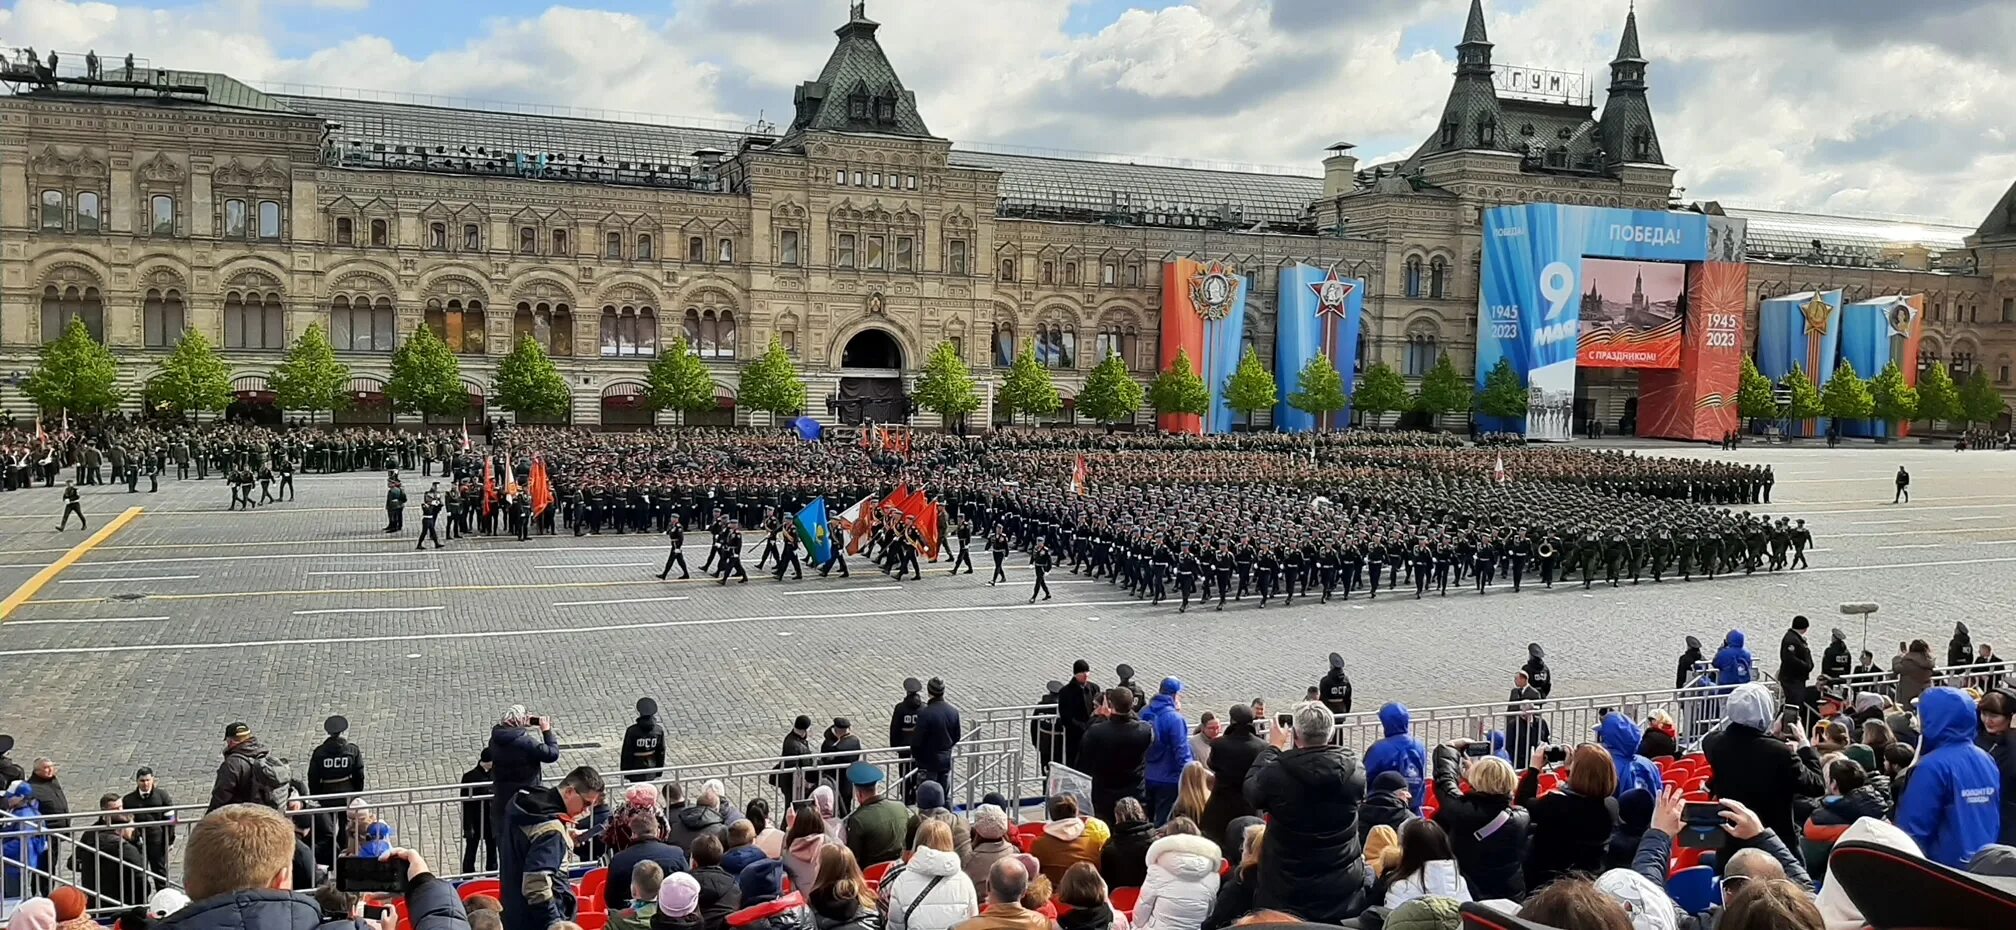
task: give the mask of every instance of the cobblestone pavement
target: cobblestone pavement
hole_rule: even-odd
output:
[[[298,502],[228,513],[223,484],[167,481],[158,495],[89,488],[84,504],[96,524],[135,502],[147,512],[51,583],[0,628],[0,730],[18,738],[17,758],[56,757],[74,799],[124,784],[137,764],[152,765],[179,797],[198,801],[209,786],[224,723],[245,719],[276,750],[304,760],[329,713],[346,714],[378,785],[452,781],[473,759],[492,722],[513,702],[553,717],[573,760],[609,764],[635,698],[653,695],[663,708],[676,762],[772,755],[794,714],[849,715],[872,746],[906,675],[946,677],[951,700],[967,709],[1029,702],[1082,655],[1108,684],[1116,662],[1132,663],[1144,681],[1180,675],[1191,710],[1263,696],[1277,703],[1295,699],[1324,671],[1327,652],[1345,654],[1362,709],[1391,698],[1418,705],[1502,698],[1530,640],[1547,644],[1560,695],[1656,686],[1668,681],[1685,633],[1714,644],[1729,627],[1743,627],[1767,670],[1790,614],[1811,614],[1820,633],[1840,623],[1859,644],[1863,631],[1835,613],[1839,601],[1880,601],[1867,640],[1886,662],[1898,638],[1925,637],[1942,653],[1954,619],[1967,619],[1977,643],[2010,640],[2016,561],[2016,454],[1943,452],[1930,447],[1711,450],[1639,446],[1643,452],[1774,463],[1779,478],[1768,513],[1807,517],[1819,539],[1811,571],[1595,589],[1452,591],[1448,598],[1363,600],[1187,612],[1136,602],[1107,584],[1054,573],[1055,600],[1030,605],[1020,557],[1006,589],[985,587],[986,571],[949,578],[942,564],[901,585],[867,569],[850,578],[728,585],[655,580],[666,553],[658,535],[455,540],[442,550],[412,551],[418,504],[397,539],[382,533],[381,483],[371,476],[302,477]],[[15,585],[84,537],[53,531],[60,490],[31,490],[0,497],[0,585]],[[1892,475],[1901,462],[1914,473],[1912,504],[1891,506]],[[689,536],[689,558],[705,558],[705,536]]]

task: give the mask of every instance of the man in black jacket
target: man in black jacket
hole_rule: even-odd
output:
[[[1123,688],[1116,687],[1106,693],[1106,714],[1086,729],[1078,750],[1079,765],[1073,766],[1091,776],[1094,816],[1111,823],[1114,807],[1122,797],[1141,799],[1145,794],[1145,756],[1153,740],[1153,729],[1135,715],[1132,694]]]
[[[1779,666],[1777,674],[1783,689],[1786,706],[1799,709],[1802,720],[1808,723],[1817,716],[1816,701],[1808,685],[1815,665],[1805,636],[1811,622],[1803,615],[1796,615],[1781,641]]]
[[[911,753],[917,768],[916,782],[935,781],[949,792],[952,785],[953,750],[961,737],[960,717],[956,709],[945,698],[945,682],[935,676],[927,684],[928,701],[919,713],[916,731],[912,734]]]
[[[479,846],[484,850],[484,871],[496,870],[497,864],[497,850],[486,798],[492,790],[492,751],[487,745],[480,753],[478,763],[461,776],[461,794],[466,800],[461,802],[463,849],[461,873],[468,874],[476,871],[476,859]]]
[[[844,818],[852,809],[854,787],[846,776],[846,769],[862,757],[863,744],[852,732],[851,721],[844,717],[835,717],[828,729],[824,732],[819,750],[821,771],[830,772],[836,795],[836,812]],[[821,781],[829,780],[822,776]]]
[[[1300,703],[1293,714],[1293,728],[1274,728],[1270,745],[1253,763],[1242,787],[1247,799],[1267,819],[1254,907],[1283,910],[1312,923],[1339,923],[1363,910],[1366,879],[1356,828],[1358,808],[1366,790],[1366,778],[1354,752],[1330,745],[1335,717],[1319,702]]]
[[[1247,704],[1234,704],[1227,713],[1229,723],[1219,737],[1211,741],[1207,762],[1215,783],[1228,786],[1227,790],[1213,792],[1204,809],[1199,825],[1201,834],[1219,843],[1229,862],[1234,860],[1243,853],[1237,837],[1228,835],[1228,828],[1236,819],[1254,815],[1254,810],[1241,789],[1253,762],[1268,746],[1257,734],[1254,709]]]
[[[911,774],[915,768],[909,747],[916,728],[917,716],[925,704],[919,694],[924,689],[922,684],[916,677],[908,677],[903,681],[904,697],[892,710],[889,727],[888,745],[896,750],[898,762],[897,776],[903,785],[905,803],[913,803],[916,780]]]
[[[347,719],[339,715],[325,719],[326,740],[312,752],[307,775],[307,785],[310,796],[336,796],[321,803],[323,807],[341,810],[352,796],[365,789],[364,761],[359,748],[346,739]],[[349,846],[351,826],[349,818],[339,813],[317,818],[315,849],[319,861],[333,868],[338,850]]]
[[[1084,770],[1079,761],[1082,740],[1091,722],[1101,689],[1089,680],[1089,663],[1083,658],[1074,661],[1072,677],[1058,693],[1058,724],[1063,733],[1063,761],[1067,767]]]
[[[121,808],[133,817],[137,835],[135,840],[145,853],[151,889],[166,882],[169,852],[175,838],[175,815],[158,809],[174,806],[174,800],[166,790],[160,787],[151,768],[143,766],[135,772],[135,790],[121,797]]]
[[[1700,640],[1691,634],[1685,637],[1686,650],[1679,659],[1677,664],[1675,686],[1676,690],[1686,687],[1689,680],[1693,678],[1695,666],[1705,658]]]
[[[1552,685],[1551,670],[1545,661],[1545,651],[1539,643],[1528,643],[1529,659],[1522,668],[1527,675],[1530,685],[1539,692],[1540,698],[1544,700],[1551,694]]]
[[[1331,710],[1333,714],[1347,714],[1351,712],[1353,691],[1350,679],[1344,671],[1344,661],[1341,654],[1334,652],[1329,655],[1330,669],[1319,682],[1318,691],[1322,703]]]
[[[812,747],[809,741],[810,717],[801,714],[795,718],[792,729],[783,739],[779,755],[778,771],[771,776],[772,782],[783,794],[788,805],[810,797],[816,777]]]
[[[659,707],[653,698],[643,697],[636,702],[637,720],[626,729],[620,753],[619,763],[626,781],[633,782],[649,781],[655,778],[666,763],[665,730],[656,720]]]

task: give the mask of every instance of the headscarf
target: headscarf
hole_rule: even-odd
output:
[[[1617,868],[1604,873],[1594,882],[1597,889],[1624,907],[1634,930],[1677,930],[1678,920],[1674,903],[1664,890],[1646,878],[1629,869]]]
[[[523,728],[529,725],[529,716],[523,704],[514,704],[509,706],[500,721],[501,726],[512,728]]]
[[[13,912],[7,925],[8,930],[52,930],[58,922],[55,905],[49,898],[35,897],[23,901]]]
[[[1815,900],[1827,930],[1861,930],[1866,926],[1859,909],[1851,900],[1834,874],[1830,865]],[[1864,816],[1855,822],[1838,838],[1837,843],[1858,840],[1876,843],[1917,856],[1923,856],[1916,843],[1898,827],[1890,822]]]
[[[1730,694],[1727,701],[1726,717],[1729,722],[1762,731],[1768,730],[1777,711],[1778,703],[1766,685],[1754,682],[1737,686]]]
[[[836,817],[835,795],[833,790],[830,786],[822,784],[814,789],[811,796],[816,808],[823,819],[830,822]]]

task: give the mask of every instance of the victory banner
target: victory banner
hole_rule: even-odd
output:
[[[1851,364],[1859,377],[1873,380],[1892,360],[1898,364],[1907,385],[1915,386],[1917,378],[1917,344],[1922,332],[1922,295],[1904,296],[1878,297],[1846,305],[1841,313],[1840,358]],[[1874,437],[1888,435],[1887,424],[1872,419],[1843,422],[1842,433],[1849,436]]]
[[[1207,264],[1185,258],[1164,264],[1160,354],[1164,371],[1172,366],[1179,352],[1186,352],[1205,385],[1211,403],[1205,417],[1186,414],[1163,414],[1157,419],[1162,430],[1190,433],[1221,433],[1231,431],[1235,414],[1225,405],[1224,384],[1239,363],[1248,288],[1245,277],[1229,267],[1215,262]]]
[[[1776,384],[1785,378],[1796,365],[1816,388],[1823,387],[1832,377],[1840,346],[1843,292],[1835,290],[1824,292],[1803,292],[1763,301],[1759,309],[1757,363],[1759,370]],[[1794,429],[1798,435],[1819,436],[1826,426],[1823,419],[1795,422]]]
[[[1543,204],[1497,207],[1485,212],[1476,379],[1479,388],[1500,359],[1505,359],[1528,386],[1529,408],[1524,430],[1529,440],[1566,441],[1572,429],[1576,366],[1583,337],[1582,318],[1585,295],[1585,257],[1627,259],[1643,262],[1700,262],[1706,257],[1708,222],[1704,215]],[[1516,429],[1518,424],[1490,422],[1491,418],[1479,419],[1483,429]],[[1622,362],[1627,367],[1640,367],[1638,362]]]
[[[1738,425],[1737,402],[1744,353],[1748,344],[1744,334],[1745,308],[1748,291],[1748,265],[1719,262],[1688,266],[1688,285],[1680,366],[1676,369],[1643,371],[1640,377],[1639,436],[1717,442]]]
[[[1365,288],[1363,279],[1339,277],[1336,272],[1298,263],[1280,271],[1276,356],[1277,406],[1274,422],[1278,428],[1291,432],[1344,428],[1351,422],[1349,409],[1327,416],[1324,421],[1291,406],[1288,399],[1300,388],[1300,373],[1312,358],[1325,357],[1337,372],[1348,396],[1353,391]]]

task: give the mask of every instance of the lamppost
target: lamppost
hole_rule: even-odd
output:
[[[1878,604],[1871,602],[1844,602],[1839,605],[1839,612],[1844,615],[1858,616],[1862,617],[1862,650],[1867,651],[1867,630],[1868,616],[1877,612],[1879,608]]]

